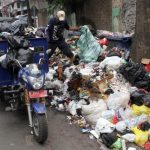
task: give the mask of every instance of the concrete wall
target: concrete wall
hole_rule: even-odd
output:
[[[77,20],[79,24],[90,24],[98,29],[105,30],[111,30],[112,26],[111,15],[112,17],[112,1],[110,0],[86,0],[83,9],[78,10],[77,13]]]
[[[129,33],[135,32],[136,15],[136,0],[112,0],[112,31],[117,32],[121,32],[125,31]]]
[[[137,4],[136,19],[136,31],[134,43],[132,54],[133,59],[139,62],[143,58],[150,58],[150,0],[137,0]]]
[[[47,4],[46,0],[30,0],[30,8],[34,7],[32,6],[36,6],[36,7],[38,10],[38,15],[37,13],[38,21],[38,26],[46,26],[48,22],[48,17],[47,8],[48,4]]]
[[[138,0],[122,0],[122,4],[121,17],[122,26],[121,31],[125,31],[129,33],[134,32],[135,32],[136,16],[136,1]]]

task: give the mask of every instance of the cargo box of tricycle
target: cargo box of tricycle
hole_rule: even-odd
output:
[[[47,58],[46,53],[47,47],[48,49],[48,44],[46,38],[31,38],[27,40],[31,41],[30,42],[32,47],[34,47],[34,62],[37,63],[39,62],[40,58],[45,58],[45,59]],[[7,86],[14,84],[13,81],[13,77],[11,73],[10,74],[9,70],[5,69],[0,66],[0,87]],[[4,55],[5,54],[6,54],[8,47],[8,42],[4,40],[3,40],[1,41],[0,42],[0,56]],[[45,72],[48,72],[48,63],[46,63],[45,62],[44,67]]]

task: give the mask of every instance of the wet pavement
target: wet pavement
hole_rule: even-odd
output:
[[[6,112],[5,113],[4,108],[0,107],[0,150],[52,150],[101,150],[105,148],[100,148],[100,147],[96,141],[94,140],[89,139],[88,135],[84,134],[81,133],[79,127],[78,127],[74,125],[70,125],[66,119],[66,114],[62,113],[63,112],[52,111],[48,111],[49,136],[47,142],[43,145],[37,144],[30,132],[30,127],[28,127],[28,119],[26,115],[24,114],[20,114],[16,112]]]

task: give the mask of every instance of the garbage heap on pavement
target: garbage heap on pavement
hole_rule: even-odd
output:
[[[74,53],[75,57],[74,65],[70,65],[67,61],[67,58],[60,54],[59,55],[55,54],[50,60],[49,72],[47,75],[46,87],[50,89],[49,96],[51,107],[54,107],[60,111],[66,111],[70,113],[67,117],[70,124],[77,124],[81,127],[81,132],[89,134],[91,138],[94,138],[104,143],[108,148],[115,149],[126,149],[129,142],[130,143],[134,143],[148,150],[150,150],[150,83],[150,70],[141,63],[136,63],[132,61],[129,54],[131,50],[130,48],[132,41],[132,34],[125,35],[120,33],[114,33],[100,30],[94,37],[87,26],[83,26],[80,33],[76,32],[70,34],[77,35],[67,40]]]
[[[49,71],[46,76],[46,81],[45,88],[49,89],[49,96],[48,101],[52,107],[54,107],[60,111],[67,111],[69,114],[67,118],[70,124],[79,124],[82,133],[88,133],[90,137],[102,142],[109,148],[118,150],[121,149],[125,150],[127,143],[135,143],[145,149],[150,150],[150,59],[143,59],[144,64],[133,62],[130,57],[130,54],[133,34],[127,34],[108,32],[110,31],[99,30],[95,33],[92,34],[88,27],[89,26],[83,26],[80,32],[70,32],[70,37],[67,41],[75,56],[74,64],[70,65],[67,58],[57,52],[50,60]],[[9,39],[12,49],[18,49],[19,54],[17,59],[21,58],[24,66],[31,60],[33,52],[29,48],[29,44],[25,39],[25,37],[45,37],[45,28],[38,28],[28,27],[27,21],[21,20],[12,21],[12,20],[7,21],[3,20],[0,24],[0,32],[3,32],[2,36]],[[5,69],[10,59],[6,59],[7,56],[11,56],[11,52],[1,58],[2,65]]]

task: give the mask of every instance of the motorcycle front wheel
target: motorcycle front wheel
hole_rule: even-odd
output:
[[[33,116],[33,133],[35,138],[38,143],[42,144],[47,140],[48,134],[48,127],[46,115],[44,114],[40,115],[42,114],[36,114],[36,112]]]

